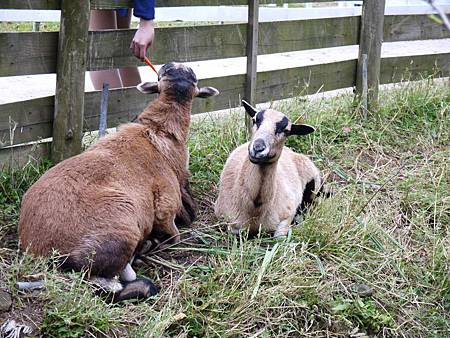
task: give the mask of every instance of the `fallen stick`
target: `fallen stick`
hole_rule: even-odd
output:
[[[45,284],[45,281],[43,280],[39,280],[41,281],[25,282],[18,282],[16,283],[16,287],[20,290],[35,290],[44,288]]]

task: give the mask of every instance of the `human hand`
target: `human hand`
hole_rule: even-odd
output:
[[[141,18],[140,21],[139,26],[130,45],[130,48],[133,54],[143,62],[146,55],[147,50],[151,45],[154,38],[154,24],[153,20],[145,20]]]

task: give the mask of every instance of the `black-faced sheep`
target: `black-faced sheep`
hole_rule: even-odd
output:
[[[120,275],[121,282],[116,289],[115,300],[150,296],[156,292],[155,286],[147,279],[136,279],[136,275],[129,263],[135,252],[148,236],[179,242],[179,232],[174,222],[177,214],[182,223],[189,223],[193,216],[193,204],[188,185],[189,174],[186,163],[188,159],[187,142],[193,98],[217,95],[218,91],[212,87],[198,88],[196,76],[190,68],[180,64],[170,63],[163,66],[158,73],[158,82],[139,84],[138,89],[145,93],[159,93],[158,97],[139,115],[136,123],[129,123],[120,127],[118,132],[104,137],[83,153],[63,161],[46,172],[25,194],[22,201],[19,228],[21,247],[34,255],[47,256],[55,249],[65,257],[61,267],[65,269],[78,270],[87,269],[90,276],[112,281],[115,276]]]
[[[261,227],[262,231],[273,232],[276,237],[286,235],[296,214],[297,209],[304,203],[310,202],[314,192],[318,191],[321,185],[321,176],[320,172],[310,159],[302,154],[298,154],[283,145],[288,135],[306,135],[314,131],[313,127],[303,124],[292,124],[283,113],[270,109],[258,111],[246,102],[242,101],[246,112],[251,116],[253,123],[253,134],[251,140],[235,149],[228,158],[221,176],[219,194],[215,206],[215,212],[218,217],[223,217],[230,221],[233,233],[238,233],[244,227],[248,227],[251,234],[257,233]]]

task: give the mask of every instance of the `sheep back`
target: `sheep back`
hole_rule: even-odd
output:
[[[160,220],[175,212],[181,207],[180,184],[175,170],[169,166],[157,147],[148,140],[145,127],[138,124],[128,124],[117,132],[102,139],[82,154],[68,159],[47,171],[27,192],[23,198],[19,223],[19,234],[22,247],[34,255],[47,255],[54,249],[73,260],[75,265],[83,266],[91,252],[101,252],[106,256],[101,259],[107,261],[108,255],[123,256],[119,263],[118,272],[127,263],[139,242],[151,233],[155,226],[159,227],[158,231],[171,233],[172,229],[165,229],[166,224]],[[186,157],[185,150],[177,148],[180,157]]]

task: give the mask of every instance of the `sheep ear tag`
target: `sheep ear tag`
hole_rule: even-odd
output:
[[[159,86],[158,82],[143,82],[136,86],[136,88],[141,92],[147,94],[159,93]]]
[[[256,115],[258,111],[246,101],[245,100],[241,100],[242,104],[246,111],[252,118]]]
[[[291,128],[289,135],[307,135],[315,131],[315,128],[309,125],[305,124],[293,124],[292,123]]]
[[[203,87],[198,90],[196,97],[203,98],[209,98],[207,97],[215,96],[219,94],[219,92],[216,88],[212,87]]]

